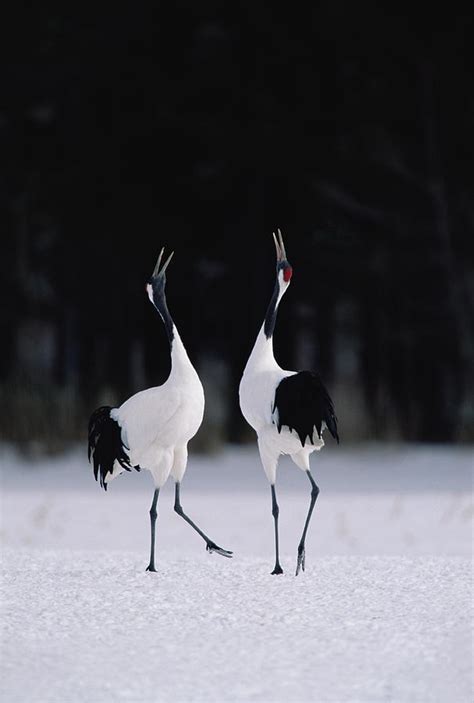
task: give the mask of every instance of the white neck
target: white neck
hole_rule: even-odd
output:
[[[275,359],[273,349],[273,337],[268,338],[266,337],[263,324],[256,339],[254,346],[247,362],[245,370],[247,371],[254,367],[262,370],[266,368],[279,367]]]
[[[275,286],[266,314],[264,322],[260,330],[246,366],[246,370],[250,370],[250,368],[257,367],[260,369],[267,368],[280,368],[275,359],[273,351],[273,333],[279,304],[289,285],[284,282],[281,270],[277,275]]]
[[[173,323],[173,338],[170,343],[171,363],[171,370],[170,377],[186,377],[190,375],[197,375],[195,370],[191,362],[175,325]]]

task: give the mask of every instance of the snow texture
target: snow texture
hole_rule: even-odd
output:
[[[148,512],[154,487],[147,473],[119,476],[105,495],[94,482],[82,450],[57,459],[28,462],[5,448],[2,452],[2,560],[0,701],[7,703],[69,703],[227,701],[325,702],[466,703],[473,699],[472,630],[472,452],[466,449],[418,447],[361,447],[350,450],[328,447],[311,464],[321,490],[307,542],[307,571],[294,578],[297,544],[309,501],[310,485],[303,473],[283,459],[278,480],[283,576],[273,577],[273,530],[269,490],[254,449],[230,449],[211,458],[191,456],[182,491],[183,508],[219,545],[235,551],[232,561],[205,552],[203,541],[172,510],[172,484],[164,488],[158,506],[156,574],[146,573],[149,538]]]

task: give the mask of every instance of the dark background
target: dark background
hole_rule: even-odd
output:
[[[149,11],[137,6],[73,13],[71,9],[12,11],[3,26],[0,125],[1,148],[1,242],[0,393],[1,439],[54,450],[85,435],[88,416],[99,403],[120,403],[137,390],[164,381],[170,365],[165,332],[143,289],[162,245],[176,252],[168,274],[168,304],[205,386],[208,412],[196,445],[209,450],[224,442],[242,442],[251,436],[238,408],[237,385],[272,292],[275,258],[271,232],[280,226],[295,276],[280,309],[275,340],[276,355],[283,368],[319,367],[337,404],[342,440],[471,441],[474,437],[472,357],[474,344],[473,187],[473,77],[469,52],[472,41],[472,17],[439,10],[400,15],[358,4],[331,0],[300,13],[294,8],[270,9],[260,4],[179,3]]]

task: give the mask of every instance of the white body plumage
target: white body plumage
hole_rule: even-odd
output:
[[[240,405],[243,416],[257,434],[259,452],[263,467],[270,484],[275,483],[278,460],[281,454],[290,455],[295,464],[306,472],[309,468],[309,457],[312,452],[321,449],[324,445],[323,439],[316,438],[313,444],[307,439],[303,448],[299,436],[284,426],[278,432],[278,408],[275,408],[275,392],[282,379],[295,375],[297,372],[282,369],[274,359],[272,337],[267,339],[262,326],[247,363],[240,383],[239,392]]]
[[[173,340],[171,352],[171,374],[163,385],[144,390],[134,395],[119,407],[111,410],[111,416],[120,426],[122,439],[130,457],[130,463],[147,469],[151,472],[156,487],[161,488],[170,475],[177,481],[181,481],[187,468],[187,443],[197,432],[202,422],[205,404],[203,387],[198,375],[190,361],[175,326],[173,326]],[[105,478],[107,483],[125,470],[116,460],[113,472]]]

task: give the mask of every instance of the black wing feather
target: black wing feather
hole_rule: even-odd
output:
[[[297,432],[303,447],[308,436],[310,443],[314,443],[313,434],[315,427],[319,438],[321,438],[322,424],[325,423],[332,436],[339,442],[337,427],[337,421],[332,400],[320,377],[317,373],[308,371],[301,371],[282,380],[276,389],[274,406],[278,411],[278,431],[281,432],[281,426],[287,426],[292,432],[293,428]]]
[[[100,478],[100,486],[107,490],[105,479],[108,473],[112,473],[115,460],[126,470],[130,472],[132,468],[140,470],[139,466],[132,467],[121,437],[121,429],[118,423],[110,417],[110,412],[113,408],[109,406],[103,406],[94,411],[89,420],[88,435],[88,457],[90,462],[92,455],[94,475],[96,481]]]

